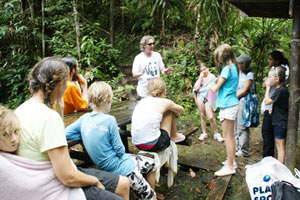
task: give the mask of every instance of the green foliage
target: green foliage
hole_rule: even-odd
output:
[[[25,77],[29,72],[29,67],[32,66],[32,63],[29,56],[26,55],[27,52],[24,52],[24,54],[20,53],[15,54],[9,59],[0,61],[0,65],[3,66],[0,70],[0,86],[1,90],[0,97],[1,103],[10,108],[15,108],[21,103],[29,96],[27,86],[27,81]]]
[[[253,58],[252,65],[252,70],[256,76],[258,93],[262,95],[264,91],[260,87],[262,79],[268,73],[267,56],[270,51],[278,48],[283,49],[289,59],[290,47],[291,20],[251,18],[241,17],[241,12],[226,1],[196,0],[188,1],[182,0],[178,1],[174,0],[133,0],[115,1],[115,9],[114,13],[116,42],[114,48],[109,43],[109,29],[110,1],[87,1],[77,0],[77,7],[80,25],[80,37],[81,57],[79,61],[83,73],[87,76],[89,83],[96,80],[111,80],[116,94],[116,99],[122,99],[130,86],[121,86],[115,82],[120,82],[119,65],[132,63],[134,57],[139,51],[138,47],[140,39],[143,35],[151,34],[155,36],[157,45],[167,45],[159,47],[156,46],[157,50],[162,49],[164,61],[168,66],[173,66],[175,70],[173,74],[164,76],[168,86],[169,97],[181,104],[189,111],[195,108],[191,93],[192,87],[199,75],[199,60],[207,63],[213,73],[218,74],[213,61],[213,52],[216,46],[222,43],[228,43],[233,46],[236,56],[242,53],[247,53]],[[0,67],[1,77],[0,81],[1,91],[0,97],[1,103],[9,104],[10,107],[14,107],[25,99],[28,94],[26,87],[26,76],[30,68],[41,58],[42,34],[41,26],[42,22],[40,1],[36,1],[30,6],[31,1],[11,0],[2,0],[0,4]],[[45,24],[46,56],[74,56],[78,58],[73,7],[72,2],[64,0],[56,1],[50,0],[45,2]],[[196,25],[199,31],[198,35],[193,35]]]
[[[193,86],[197,79],[199,75],[199,66],[195,58],[193,48],[194,50],[194,45],[191,41],[184,46],[177,46],[176,48],[163,50],[163,59],[167,65],[174,68],[174,72],[170,74],[163,76],[167,86],[167,91],[168,97],[184,107],[186,111],[185,114],[189,115],[188,113],[194,109],[194,101],[192,95],[192,90]],[[183,118],[184,121],[189,116]]]

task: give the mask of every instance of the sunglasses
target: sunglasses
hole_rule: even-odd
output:
[[[150,45],[154,45],[154,43],[148,43],[147,45],[152,46]]]

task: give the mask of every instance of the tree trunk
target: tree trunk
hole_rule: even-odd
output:
[[[113,47],[114,45],[114,2],[115,4],[114,0],[110,0],[110,42],[112,45]]]
[[[199,31],[201,15],[200,12],[201,14],[201,7],[202,1],[200,1],[196,8],[196,12],[197,18],[195,27],[194,42],[194,53],[198,63],[199,64],[201,63],[200,58],[200,54],[198,46],[198,42],[200,35],[200,31]]]
[[[121,0],[123,1],[120,3],[122,3],[121,16],[121,24],[122,22],[121,26],[121,30],[123,34],[125,29],[125,25],[124,12],[125,0]]]
[[[42,16],[42,57],[45,57],[45,13],[44,15],[45,9],[44,0],[41,0]]]
[[[164,44],[165,44],[165,12],[163,9],[161,17],[161,21],[162,27],[160,35],[161,43]]]
[[[75,28],[76,36],[77,50],[79,60],[81,58],[80,47],[80,35],[79,22],[78,13],[76,7],[76,0],[73,0],[73,10],[74,14]]]
[[[292,51],[291,57],[290,88],[289,109],[288,124],[288,129],[286,143],[286,157],[285,162],[287,167],[292,171],[293,171],[296,164],[296,154],[297,134],[299,114],[299,104],[300,98],[299,100],[300,88],[300,58],[300,12],[298,12],[300,9],[300,3],[294,2],[293,11],[293,20],[292,39],[292,43],[291,47]]]

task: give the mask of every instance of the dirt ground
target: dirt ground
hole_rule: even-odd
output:
[[[199,200],[206,199],[210,191],[207,186],[211,182],[216,178],[213,171],[203,169],[191,168],[196,173],[196,177],[192,179],[190,175],[190,171],[188,166],[179,165],[179,170],[174,180],[174,184],[171,188],[167,188],[167,169],[162,169],[159,183],[157,184],[156,191],[162,194],[164,199],[169,200],[192,200],[196,199]],[[236,161],[238,165],[237,173],[232,176],[224,197],[224,200],[246,200],[250,199],[250,194],[249,194],[245,179],[245,166],[249,164],[253,164],[261,160],[262,156],[262,147],[261,126],[251,129],[250,157],[237,157]],[[219,164],[221,169],[222,164],[220,163],[226,159],[225,143],[220,143],[213,139],[212,134],[209,135],[209,138],[204,141],[199,141],[198,138],[202,130],[200,129],[192,135],[190,137],[193,141],[191,146],[186,146],[178,145],[178,154],[184,156],[195,158],[199,158],[201,160],[209,161],[213,163]],[[130,149],[134,148],[131,144]]]

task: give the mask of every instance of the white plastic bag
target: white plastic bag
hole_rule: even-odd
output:
[[[247,184],[252,200],[272,200],[271,191],[271,184],[276,181],[280,181],[283,180],[292,183],[296,187],[300,187],[300,180],[296,178],[286,166],[281,163],[276,159],[272,157],[265,157],[259,162],[255,164],[246,166],[246,180]]]

